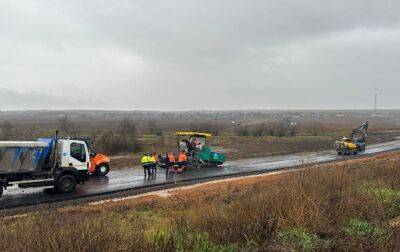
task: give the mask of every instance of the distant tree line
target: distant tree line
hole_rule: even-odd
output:
[[[136,126],[132,120],[127,118],[120,121],[117,131],[110,131],[112,130],[102,132],[99,134],[93,135],[92,138],[96,150],[109,154],[113,154],[131,152],[138,152],[142,150],[142,146],[139,142],[137,138],[137,130]]]
[[[192,131],[210,133],[214,135],[214,136],[218,136],[220,133],[222,129],[222,125],[219,124],[215,122],[211,122],[201,122],[191,123],[189,126],[190,130]]]
[[[117,129],[113,130],[104,130],[100,131],[94,130],[90,131],[90,139],[94,146],[95,151],[102,152],[113,155],[113,154],[131,152],[137,152],[142,150],[142,146],[137,139],[137,128],[135,124],[131,119],[125,118],[118,123]],[[83,132],[77,132],[76,124],[69,119],[68,116],[63,116],[58,119],[59,127],[62,135],[75,137]]]
[[[293,125],[288,121],[274,121],[272,122],[267,122],[259,123],[251,125],[240,125],[236,127],[234,131],[236,135],[241,136],[254,136],[258,137],[265,136],[274,136],[278,137],[291,136],[295,136],[298,132],[298,125]]]

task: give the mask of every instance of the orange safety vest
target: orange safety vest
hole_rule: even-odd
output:
[[[158,155],[156,154],[157,155],[152,155],[153,158],[155,162],[158,162]]]
[[[185,153],[181,152],[183,153],[180,153],[178,158],[178,162],[186,162],[187,161],[187,157]]]
[[[172,163],[175,163],[175,158],[173,154],[168,154],[168,161]]]

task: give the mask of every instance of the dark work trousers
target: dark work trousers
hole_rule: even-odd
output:
[[[147,174],[147,164],[144,164],[142,165],[143,167],[145,177]]]
[[[153,163],[155,164],[152,164],[152,170],[153,174],[156,174],[157,172],[157,163]]]
[[[175,163],[171,162],[167,161],[166,166],[167,164],[166,172],[167,174],[172,172],[174,164]]]
[[[179,168],[185,167],[186,166],[186,162],[184,161],[182,162],[178,162],[177,164]]]
[[[146,175],[150,175],[152,174],[151,171],[151,164],[143,164],[144,173],[145,177]]]

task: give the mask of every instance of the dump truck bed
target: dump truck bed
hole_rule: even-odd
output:
[[[41,171],[46,158],[50,150],[50,146],[48,142],[30,141],[0,141],[0,174],[15,173],[28,172]]]

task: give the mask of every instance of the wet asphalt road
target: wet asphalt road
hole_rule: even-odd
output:
[[[112,193],[126,190],[160,185],[171,184],[177,182],[183,182],[210,178],[230,176],[241,174],[265,172],[286,168],[294,168],[302,165],[311,164],[347,159],[347,157],[339,156],[333,151],[288,155],[233,161],[225,163],[223,166],[213,168],[186,170],[185,172],[178,174],[167,175],[164,169],[159,169],[155,176],[145,177],[142,169],[131,169],[112,171],[105,177],[93,177],[84,185],[77,186],[76,191],[69,194],[56,194],[50,189],[38,188],[26,189],[22,189],[15,187],[8,188],[0,199],[0,209],[11,208],[21,206],[34,205],[42,203],[61,201]],[[393,150],[400,149],[400,140],[393,141],[369,146],[365,152],[359,154],[358,156],[370,155]]]

